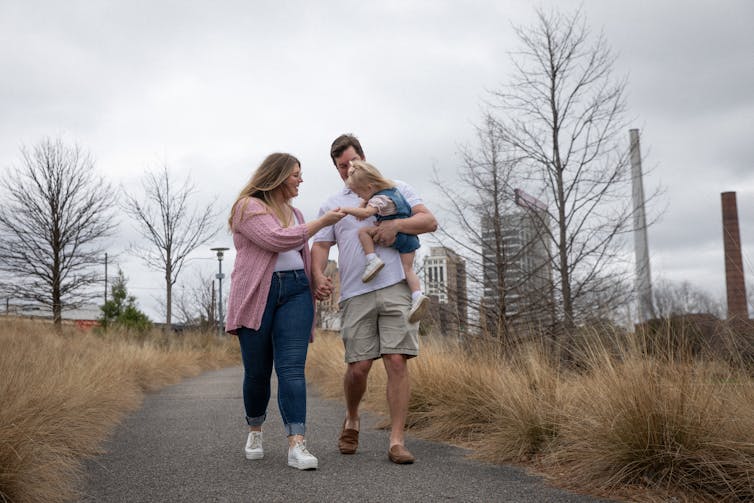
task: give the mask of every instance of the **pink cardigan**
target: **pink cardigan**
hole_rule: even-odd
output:
[[[254,198],[250,198],[242,216],[239,210],[233,215],[233,241],[237,252],[232,273],[227,309],[226,332],[237,335],[237,328],[245,327],[257,330],[260,326],[271,284],[272,276],[278,253],[298,248],[303,244],[302,254],[306,276],[311,280],[311,257],[308,242],[307,228],[304,223],[284,229],[263,203]],[[303,217],[300,211],[294,207],[294,212],[299,222],[303,222]],[[310,340],[313,340],[314,328],[313,322]]]

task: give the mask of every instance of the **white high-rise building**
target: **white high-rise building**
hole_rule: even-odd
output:
[[[432,312],[438,320],[442,333],[457,335],[466,330],[468,321],[467,304],[466,271],[465,261],[452,250],[445,247],[431,247],[429,255],[425,257],[423,265],[425,294],[436,300],[436,307]]]

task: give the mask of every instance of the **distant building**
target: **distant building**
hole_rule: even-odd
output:
[[[100,307],[94,304],[88,304],[75,309],[63,308],[61,314],[61,319],[63,324],[72,324],[81,329],[88,329],[99,326],[99,319],[102,314]],[[23,318],[28,318],[48,320],[52,320],[53,318],[51,309],[47,307],[36,305],[14,306],[6,304],[6,315],[10,315]]]
[[[340,290],[340,279],[337,262],[329,259],[324,272],[324,274],[332,280],[333,286],[333,290],[330,296],[326,299],[317,301],[317,327],[326,330],[340,330],[341,325],[340,320],[339,306]]]
[[[459,335],[467,330],[468,320],[468,308],[466,265],[464,260],[452,250],[446,247],[431,247],[429,255],[424,258],[423,266],[424,286],[425,293],[433,300],[432,318],[440,332],[447,335]]]
[[[516,194],[517,207],[514,211],[504,214],[500,220],[501,250],[499,257],[494,220],[486,216],[481,219],[482,233],[483,298],[481,304],[480,322],[492,330],[499,308],[503,304],[499,299],[499,273],[502,271],[505,313],[505,318],[511,326],[535,326],[551,324],[553,317],[553,303],[552,264],[548,247],[547,227],[548,215],[544,204],[517,189]]]

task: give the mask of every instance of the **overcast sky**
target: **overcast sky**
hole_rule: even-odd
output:
[[[77,143],[95,155],[97,167],[119,190],[133,190],[142,173],[166,163],[177,176],[190,176],[198,188],[197,201],[217,200],[222,223],[241,186],[264,157],[275,150],[292,152],[302,161],[304,181],[296,205],[311,219],[325,196],[342,185],[328,157],[330,142],[343,131],[360,136],[369,158],[389,176],[409,182],[419,190],[430,209],[439,196],[429,181],[434,167],[451,181],[459,164],[458,146],[471,141],[490,91],[502,86],[511,74],[509,53],[518,47],[511,26],[531,24],[534,14],[533,4],[524,0],[454,1],[203,1],[40,1],[0,0],[0,169],[4,173],[19,162],[19,148],[49,135]],[[737,191],[745,270],[750,281],[754,276],[754,56],[754,3],[750,0],[639,0],[631,2],[612,0],[539,2],[569,11],[580,6],[593,32],[603,31],[617,58],[614,71],[628,77],[627,100],[632,127],[641,129],[648,193],[661,184],[665,189],[662,218],[648,233],[653,279],[687,280],[723,299],[724,289],[720,192]],[[157,299],[163,295],[160,276],[123,252],[137,236],[125,215],[110,248],[129,280],[129,288],[149,315],[158,319]],[[193,254],[192,269],[183,274],[188,282],[199,270],[214,273],[218,265],[208,247],[233,245],[224,229],[211,244]],[[223,265],[229,273],[233,253]]]

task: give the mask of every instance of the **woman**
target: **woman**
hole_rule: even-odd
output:
[[[304,370],[308,344],[313,336],[314,322],[314,300],[310,286],[311,268],[308,238],[322,228],[334,224],[346,215],[336,209],[306,224],[301,213],[289,203],[297,195],[302,181],[300,163],[293,155],[276,152],[268,156],[257,169],[234,203],[230,214],[229,225],[237,253],[231,278],[226,329],[230,333],[238,336],[244,367],[243,395],[247,421],[250,430],[245,447],[246,459],[261,459],[264,454],[262,443],[262,428],[270,396],[270,380],[273,362],[278,380],[278,404],[289,442],[288,465],[300,469],[317,469],[318,461],[307,449],[305,444],[306,390]]]

